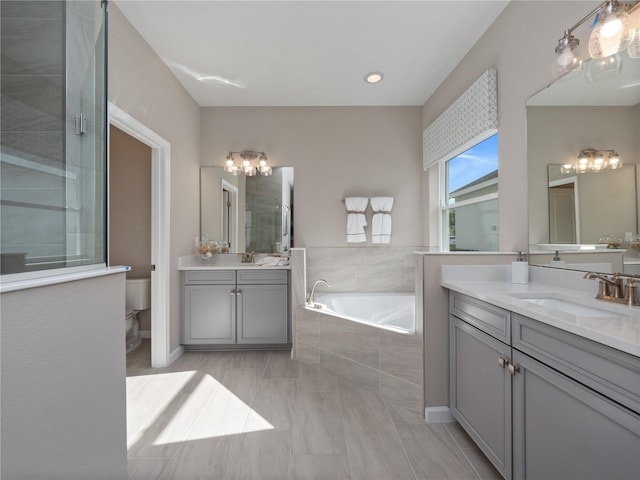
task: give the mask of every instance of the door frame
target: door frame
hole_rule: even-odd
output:
[[[156,267],[151,273],[151,368],[162,368],[168,366],[170,362],[170,262],[170,143],[111,102],[108,102],[108,124],[116,127],[150,147],[152,152],[151,169],[151,262]]]

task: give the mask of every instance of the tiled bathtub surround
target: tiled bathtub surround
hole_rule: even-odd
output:
[[[294,342],[296,359],[320,365],[333,374],[347,381],[351,384],[365,389],[377,394],[385,401],[399,418],[414,419],[423,417],[423,358],[422,337],[420,333],[399,333],[351,321],[332,315],[298,306],[295,310],[295,333]]]
[[[367,246],[365,247],[316,247],[306,248],[306,273],[307,285],[312,285],[315,280],[322,278],[330,282],[331,288],[319,285],[316,291],[359,292],[382,292],[386,291],[401,292],[415,292],[415,258],[413,252],[420,247],[377,247]]]

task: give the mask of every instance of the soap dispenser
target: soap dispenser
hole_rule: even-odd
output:
[[[556,250],[553,258],[550,263],[551,266],[562,266],[566,264],[566,262],[565,261],[560,259],[558,250]]]
[[[512,284],[528,284],[528,262],[526,262],[521,251],[518,251],[518,256],[516,260],[512,262]]]

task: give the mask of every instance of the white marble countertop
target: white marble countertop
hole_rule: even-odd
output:
[[[250,269],[258,269],[263,270],[267,269],[290,270],[290,264],[282,266],[261,266],[255,263],[241,263],[242,254],[220,254],[214,256],[211,260],[205,261],[198,255],[185,256],[178,258],[178,270],[227,270]],[[254,256],[255,261],[268,255],[261,254]],[[285,259],[288,257],[280,257]]]
[[[592,294],[570,289],[565,289],[543,283],[515,284],[505,281],[485,281],[443,280],[441,285],[446,288],[478,299],[508,310],[628,353],[640,357],[640,307],[633,307],[594,299]],[[534,304],[522,298],[558,298],[587,307],[606,311],[611,315],[599,316],[577,315]]]

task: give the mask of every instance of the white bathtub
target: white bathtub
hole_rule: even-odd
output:
[[[389,327],[411,332],[415,332],[415,297],[413,293],[379,292],[353,292],[349,293],[343,292],[333,292],[331,293],[315,293],[315,301],[320,304],[326,305],[327,309],[349,320],[385,327]]]

